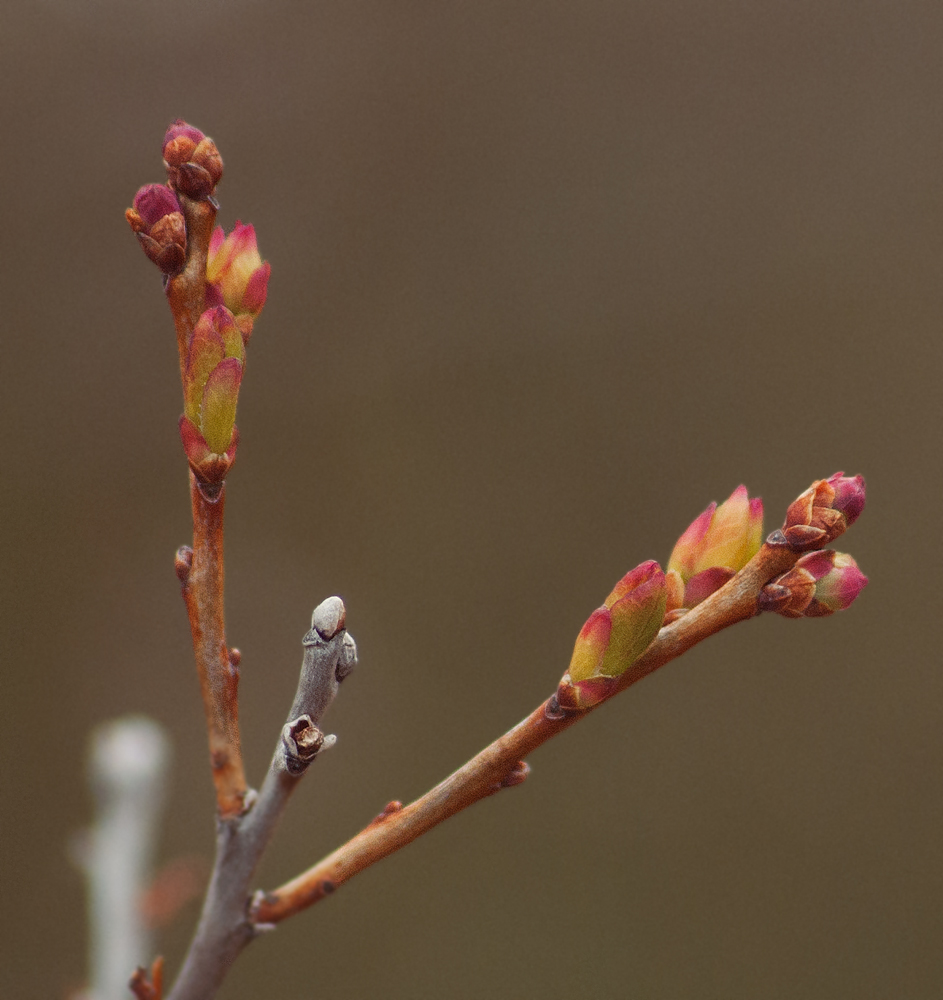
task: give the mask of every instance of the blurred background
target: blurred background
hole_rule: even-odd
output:
[[[66,846],[93,815],[85,762],[91,729],[120,713],[146,712],[168,728],[175,754],[159,859],[212,857],[214,821],[202,712],[172,554],[190,532],[174,333],[157,272],[140,251],[122,216],[139,185],[164,179],[159,150],[166,125],[180,115],[215,138],[225,162],[220,222],[252,221],[274,273],[253,339],[237,417],[242,437],[227,499],[228,636],[242,651],[243,744],[251,781],[259,783],[290,703],[312,608],[328,594],[342,594],[362,661],[325,721],[340,743],[304,780],[256,881],[273,888],[353,835],[391,799],[414,799],[552,693],[582,622],[623,573],[647,557],[666,561],[676,537],[703,508],[742,482],[766,501],[768,530],[810,481],[842,469],[868,477],[868,510],[841,543],[872,580],[852,610],[827,620],[756,619],[709,640],[533,755],[530,780],[458,816],[252,946],[240,959],[221,997],[556,998],[939,998],[943,989],[943,748],[939,616],[917,585],[940,559],[940,332],[943,241],[943,10],[909,2],[382,2],[7,0],[0,15],[4,204],[1,437],[3,997],[64,997],[86,977],[85,889]],[[194,901],[159,936],[172,980],[198,914]]]

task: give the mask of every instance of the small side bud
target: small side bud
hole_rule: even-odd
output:
[[[789,506],[782,532],[785,541],[794,552],[820,548],[839,537],[860,515],[865,505],[865,483],[862,476],[847,477],[840,471],[826,480],[816,481]]]
[[[281,740],[283,761],[289,774],[298,776],[305,771],[319,753],[334,746],[336,742],[336,736],[323,734],[306,714],[288,723],[283,727]]]
[[[635,568],[620,580],[603,605],[590,616],[578,635],[569,667],[561,680],[556,697],[558,706],[563,709],[583,710],[604,700],[617,687],[617,678],[637,660],[658,633],[665,615],[667,592],[665,575],[656,561],[648,561]]]
[[[194,200],[210,199],[223,173],[223,163],[215,143],[198,129],[177,118],[165,133],[163,145],[163,156],[170,185],[182,194]]]
[[[194,554],[193,550],[190,546],[184,545],[179,548],[175,554],[175,573],[182,584],[186,584],[192,567]]]
[[[139,189],[134,198],[133,207],[126,210],[126,218],[146,255],[165,274],[171,276],[178,274],[184,266],[186,258],[186,226],[179,202],[175,194],[167,185],[149,184]]]
[[[761,590],[758,604],[759,610],[772,611],[788,618],[827,616],[850,607],[868,581],[850,555],[829,550],[818,550],[801,556],[792,569],[774,579]]]
[[[717,590],[742,569],[759,550],[762,542],[763,505],[761,498],[749,498],[746,486],[740,485],[719,508],[714,501],[686,530],[675,545],[668,563],[669,589],[668,610],[672,611],[680,607],[691,608]]]

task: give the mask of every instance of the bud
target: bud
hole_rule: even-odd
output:
[[[782,532],[786,542],[793,551],[802,551],[819,548],[841,535],[860,515],[865,505],[865,484],[862,476],[846,477],[840,471],[828,479],[816,481],[789,506]]]
[[[668,563],[669,609],[694,606],[722,586],[750,561],[759,549],[762,541],[763,504],[760,498],[750,499],[745,486],[739,485],[720,507],[714,502],[692,523],[677,542]]]
[[[773,611],[789,618],[828,616],[851,605],[868,581],[850,555],[829,550],[816,550],[800,557],[793,568],[770,582],[761,592],[758,604],[760,610]]]
[[[198,129],[177,118],[164,135],[163,156],[170,185],[176,190],[194,200],[210,198],[223,173],[223,164],[215,143]]]
[[[844,514],[846,521],[846,527],[850,527],[857,519],[863,511],[865,504],[865,482],[863,476],[846,477],[843,472],[837,472],[826,481],[835,491],[835,497],[832,504],[833,508]]]
[[[167,185],[149,184],[140,188],[134,198],[133,207],[126,210],[126,218],[147,256],[167,275],[175,275],[182,270],[186,257],[186,228],[180,205],[175,194]]]
[[[666,603],[666,583],[664,573],[656,562],[647,560],[621,579],[603,605],[590,616],[578,635],[569,667],[558,687],[557,698],[561,707],[567,709],[586,709],[605,699],[617,686],[617,680],[641,655],[657,634],[664,618]]]
[[[219,306],[205,311],[200,317],[189,341],[183,381],[185,413],[180,419],[180,433],[191,468],[203,484],[220,484],[234,461],[238,435],[235,425],[236,406],[245,362],[245,349],[242,337],[231,314],[225,307]]]
[[[271,265],[261,261],[253,225],[244,225],[237,220],[234,230],[226,237],[221,227],[215,228],[210,241],[207,265],[207,305],[224,305],[232,312],[246,337],[251,333],[252,323],[264,307]]]

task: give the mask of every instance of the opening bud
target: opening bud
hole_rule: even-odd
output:
[[[189,340],[184,378],[184,414],[180,419],[180,432],[186,454],[194,472],[204,485],[220,485],[234,460],[238,437],[235,421],[237,401],[245,364],[245,346],[232,314],[224,307],[220,306],[204,311]]]
[[[262,261],[259,252],[254,227],[237,221],[233,231],[226,237],[221,227],[216,228],[211,237],[207,265],[207,304],[224,305],[232,312],[246,337],[251,333],[252,322],[261,311],[266,300],[271,264]]]
[[[827,616],[847,608],[852,604],[868,581],[850,555],[829,550],[817,550],[801,556],[792,569],[771,581],[761,592],[758,604],[760,610],[775,612],[789,618]]]
[[[675,545],[668,563],[669,611],[681,607],[691,608],[721,587],[750,561],[762,544],[763,505],[760,498],[749,498],[747,488],[740,484],[719,508],[714,501],[686,530]]]
[[[816,481],[789,506],[782,532],[786,542],[795,552],[819,548],[837,538],[859,517],[865,506],[865,484],[863,476],[846,477],[841,471],[825,480]]]
[[[164,136],[163,155],[170,185],[176,190],[194,200],[210,198],[223,173],[223,164],[215,143],[198,129],[177,118],[171,125]]]
[[[557,699],[563,709],[586,709],[605,699],[617,686],[617,680],[641,655],[658,633],[665,614],[667,595],[665,575],[657,562],[647,561],[631,571],[619,581],[602,606],[591,614],[578,635],[569,667],[558,686]]]
[[[175,194],[166,184],[149,184],[140,188],[134,198],[133,207],[126,210],[126,218],[148,258],[159,267],[164,274],[174,276],[182,270],[186,257],[186,229],[181,207]]]

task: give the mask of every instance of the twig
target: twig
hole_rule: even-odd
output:
[[[127,996],[128,981],[133,969],[152,952],[150,936],[140,910],[140,899],[150,873],[156,831],[163,802],[163,791],[170,753],[169,744],[160,726],[144,717],[127,717],[104,725],[94,733],[90,763],[90,778],[98,800],[98,815],[94,827],[89,832],[82,861],[89,883],[91,934],[91,983],[89,995],[96,1000],[120,1000]]]
[[[241,753],[238,713],[239,654],[227,646],[225,638],[224,605],[223,521],[225,501],[225,484],[214,497],[207,497],[190,471],[190,487],[194,529],[193,548],[178,550],[176,566],[189,619],[208,732],[211,764],[219,814],[224,819],[236,816],[243,810],[247,787]]]
[[[168,278],[165,291],[173,316],[176,330],[181,376],[183,380],[189,339],[205,307],[207,261],[210,241],[217,216],[217,205],[213,199],[195,201],[178,191],[176,193],[185,218],[187,237],[187,258],[184,268],[178,275]]]
[[[222,818],[234,817],[242,811],[247,788],[242,759],[238,715],[238,653],[228,648],[225,640],[224,611],[223,517],[225,502],[225,484],[212,493],[202,490],[191,470],[190,487],[194,532],[192,549],[182,548],[177,555],[177,573],[182,583],[206,717],[211,764],[219,814]],[[185,375],[188,344],[205,305],[207,256],[218,207],[213,199],[194,200],[177,191],[185,219],[187,236],[187,259],[182,273],[168,279],[165,291],[174,318],[182,382]]]
[[[338,597],[325,600],[313,613],[311,630],[304,636],[305,654],[295,699],[260,792],[247,795],[244,812],[219,819],[216,858],[200,921],[183,967],[168,1000],[206,1000],[213,996],[240,951],[263,929],[247,917],[249,885],[260,858],[294,789],[319,750],[332,745],[333,737],[325,738],[316,725],[337,693],[337,685],[350,671],[356,661],[356,648],[345,628],[345,609]],[[300,760],[297,744],[299,736],[303,752]],[[286,740],[286,730],[292,731],[292,740]],[[301,708],[300,718],[292,718]]]
[[[273,925],[317,902],[365,868],[400,849],[441,822],[501,788],[520,783],[528,771],[522,760],[540,745],[585,717],[593,708],[580,712],[563,712],[553,696],[537,708],[530,715],[429,792],[404,808],[394,802],[360,833],[304,873],[270,893],[257,893],[250,914],[258,925]],[[765,544],[745,568],[716,593],[661,631],[646,651],[621,678],[616,694],[718,631],[756,614],[758,593],[771,578],[793,566],[799,555],[784,546]]]

